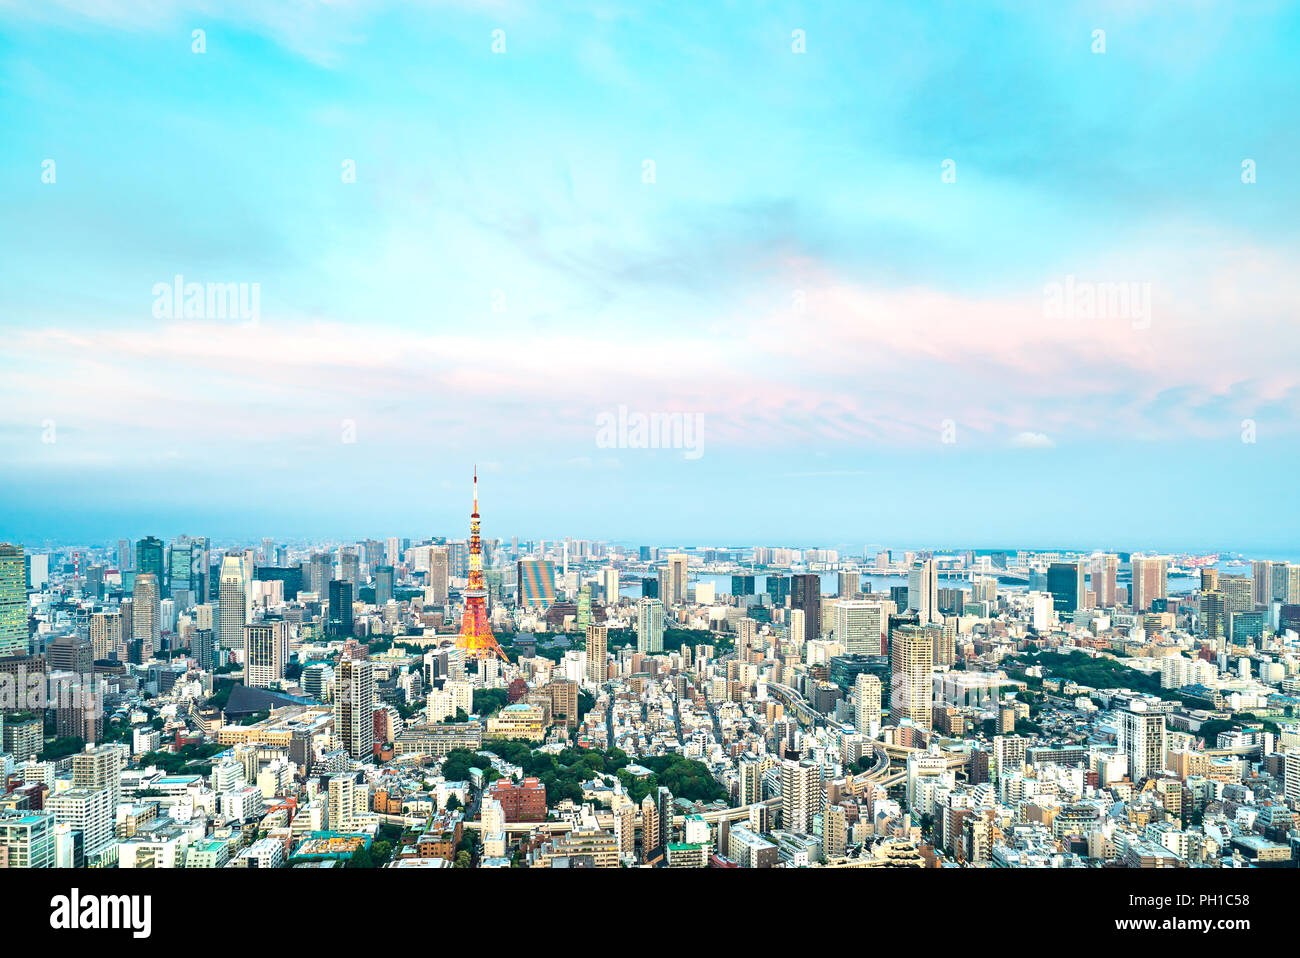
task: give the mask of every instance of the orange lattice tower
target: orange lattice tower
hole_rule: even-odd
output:
[[[502,660],[509,661],[493,635],[488,622],[485,601],[487,593],[483,574],[477,490],[477,476],[475,467],[474,478],[474,507],[471,516],[468,587],[462,594],[465,602],[460,632],[454,647],[461,650],[470,658],[484,659],[499,656]]]

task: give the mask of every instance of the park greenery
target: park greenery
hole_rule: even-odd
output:
[[[591,749],[569,748],[557,753],[536,751],[531,743],[514,740],[492,742],[491,751],[505,761],[522,768],[524,777],[537,777],[546,788],[548,808],[566,799],[579,804],[582,800],[582,783],[600,775],[617,777],[632,800],[638,802],[661,786],[667,786],[675,797],[704,802],[728,799],[728,792],[712,775],[703,763],[676,755],[657,756],[634,760],[618,748],[603,751]],[[491,761],[489,757],[464,750],[454,750],[447,755],[442,768],[443,776],[452,781],[468,779],[472,767],[491,772]],[[638,764],[650,771],[649,775],[637,776],[626,770],[631,764]]]

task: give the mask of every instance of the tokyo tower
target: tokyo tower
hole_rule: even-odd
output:
[[[474,507],[471,516],[468,587],[463,593],[465,603],[460,632],[454,646],[470,658],[483,659],[499,656],[502,660],[509,661],[493,635],[487,619],[485,600],[487,592],[484,584],[477,491],[477,476],[475,467],[474,478]]]

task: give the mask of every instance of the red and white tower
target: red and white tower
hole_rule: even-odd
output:
[[[465,603],[460,632],[454,645],[470,658],[484,659],[496,656],[506,661],[510,661],[497,642],[489,626],[485,601],[487,593],[483,573],[477,490],[477,476],[475,467],[474,478],[473,511],[471,515],[471,529],[469,547],[469,562],[468,587],[463,593]]]

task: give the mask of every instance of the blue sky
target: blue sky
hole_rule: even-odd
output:
[[[81,540],[122,535],[327,536],[459,534],[466,521],[469,469],[481,463],[486,533],[696,542],[1291,550],[1297,539],[1297,184],[1300,15],[1293,4],[928,4],[334,3],[0,2],[0,324],[0,538]],[[597,446],[596,417],[616,407],[703,417],[702,453]],[[258,320],[155,316],[155,284],[257,283]],[[1150,291],[1150,310],[1061,319],[1045,310],[1046,288],[1071,284]]]

